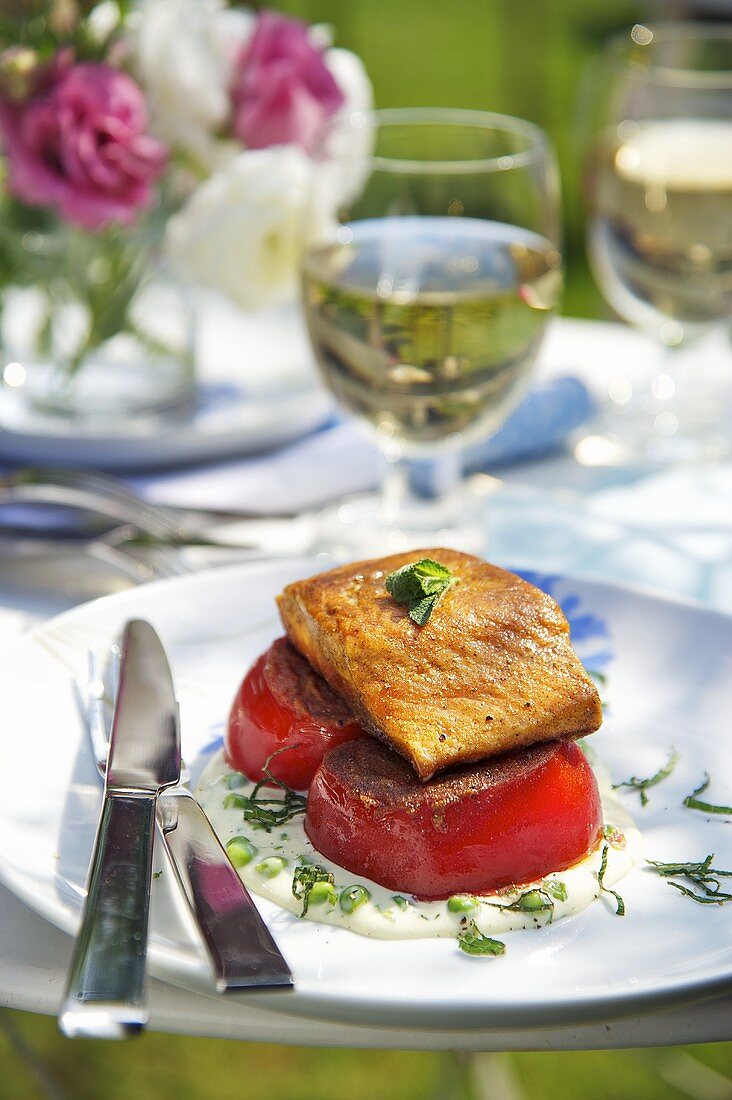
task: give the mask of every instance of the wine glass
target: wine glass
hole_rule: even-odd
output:
[[[343,409],[354,416],[385,458],[382,494],[351,499],[321,513],[319,527],[323,544],[346,553],[411,548],[433,542],[478,549],[483,539],[481,510],[461,486],[461,454],[466,444],[492,435],[525,391],[548,322],[560,301],[562,281],[559,241],[559,185],[554,158],[542,131],[528,122],[489,113],[444,109],[400,109],[353,115],[330,126],[314,159],[312,218],[321,228],[305,249],[302,264],[303,304],[310,337],[323,380]]]
[[[600,290],[618,315],[654,339],[657,354],[650,353],[645,377],[630,376],[621,363],[611,381],[598,430],[579,444],[576,457],[588,463],[668,462],[720,458],[729,448],[729,432],[724,420],[729,382],[727,327],[732,310],[732,28],[690,23],[661,23],[655,26],[638,26],[611,39],[593,73],[588,148],[584,174],[589,259]]]

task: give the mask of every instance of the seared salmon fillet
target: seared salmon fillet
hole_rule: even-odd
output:
[[[446,768],[548,740],[581,737],[597,729],[603,718],[596,688],[571,647],[568,623],[553,599],[516,575],[467,554],[448,549],[427,549],[349,564],[287,586],[278,599],[281,618],[290,641],[347,702],[363,726],[409,760],[423,782]],[[386,574],[423,558],[432,558],[449,569],[459,581],[442,594],[425,625],[419,627],[385,589]]]

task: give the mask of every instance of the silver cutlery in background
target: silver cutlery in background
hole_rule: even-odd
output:
[[[120,681],[107,762],[104,799],[90,869],[87,891],[59,1018],[60,1029],[69,1037],[122,1038],[140,1031],[148,1019],[143,997],[156,804],[159,791],[178,782],[181,764],[177,706],[167,659],[153,627],[141,620],[133,620],[125,626],[120,663]]]
[[[291,973],[245,887],[229,860],[201,807],[186,786],[188,777],[183,764],[180,783],[163,791],[157,801],[157,822],[171,866],[206,948],[218,992],[249,988],[292,988]],[[113,645],[104,659],[90,652],[85,718],[98,771],[104,776],[109,746],[109,733],[119,678],[119,646]]]

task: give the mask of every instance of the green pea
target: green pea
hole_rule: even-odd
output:
[[[339,902],[341,910],[347,914],[352,914],[363,904],[371,898],[370,891],[361,885],[353,885],[343,891],[340,895]]]
[[[474,897],[467,895],[456,895],[449,898],[447,902],[447,907],[449,911],[454,913],[467,911],[477,907],[478,903]]]
[[[260,863],[256,865],[255,870],[267,878],[274,878],[280,873],[287,864],[287,860],[282,857],[277,856],[273,856],[265,859]]]
[[[231,791],[237,790],[244,786],[247,781],[246,777],[239,773],[231,773],[224,776],[224,785]]]
[[[553,903],[541,890],[531,890],[521,896],[516,904],[516,908],[526,912],[544,911],[553,908]]]
[[[245,866],[251,861],[258,852],[257,848],[247,837],[241,836],[235,836],[227,842],[226,847],[227,854],[233,866],[237,868]]]
[[[335,905],[338,899],[338,894],[331,882],[325,881],[314,882],[309,891],[309,904],[328,904]]]

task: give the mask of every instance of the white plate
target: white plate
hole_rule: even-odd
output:
[[[0,389],[0,460],[53,466],[101,468],[111,470],[140,471],[246,456],[282,446],[322,425],[332,413],[332,401],[318,380],[302,317],[294,306],[245,315],[213,296],[205,299],[198,311],[197,355],[199,360],[199,383],[195,407],[178,415],[141,417],[135,423],[85,428],[58,418],[18,414],[16,401]]]
[[[258,1003],[282,1010],[354,1022],[449,1028],[528,1027],[599,1019],[732,990],[732,929],[729,912],[718,906],[697,906],[650,872],[639,869],[620,884],[628,915],[621,919],[602,901],[575,917],[537,931],[508,934],[506,955],[498,959],[472,959],[460,954],[453,940],[375,941],[344,930],[300,920],[262,901],[261,908],[296,976],[297,988],[293,994],[258,994]],[[221,731],[231,698],[248,663],[279,632],[273,599],[285,583],[324,564],[306,560],[230,568],[155,584],[73,610],[27,636],[0,661],[3,735],[0,745],[0,877],[29,904],[65,930],[75,930],[101,794],[76,706],[73,682],[84,675],[86,648],[105,644],[129,616],[146,616],[156,625],[168,647],[181,704],[184,757],[198,765]],[[604,729],[592,740],[616,780],[653,774],[675,744],[682,758],[673,776],[650,791],[650,805],[641,810],[636,795],[629,795],[649,857],[667,861],[697,860],[714,851],[716,866],[732,868],[731,822],[683,809],[682,798],[710,771],[714,801],[732,803],[731,751],[728,738],[729,686],[732,673],[732,618],[620,588],[578,581],[543,578],[565,608],[575,629],[577,648],[589,666],[606,666],[609,709]],[[156,882],[150,960],[152,973],[187,987],[210,990],[204,964],[160,881]]]

